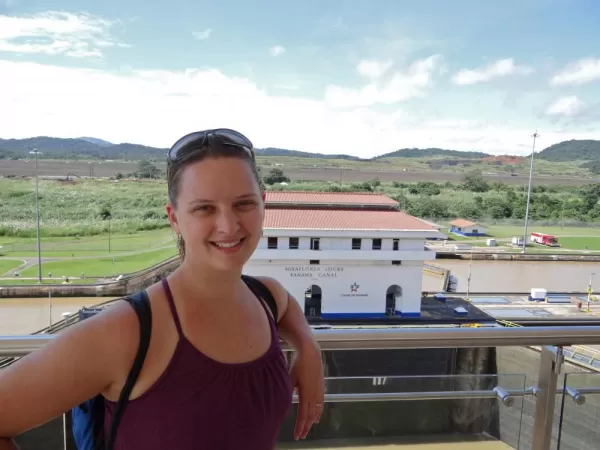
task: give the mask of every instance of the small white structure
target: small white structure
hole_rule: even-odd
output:
[[[459,235],[466,236],[487,236],[487,230],[485,226],[479,223],[478,223],[463,219],[456,219],[456,220],[449,222],[450,226],[449,232]]]
[[[398,203],[389,197],[379,194],[312,192],[267,192],[264,233],[256,250],[245,268],[246,274],[272,276],[282,283],[299,302],[306,315],[325,318],[364,318],[397,315],[408,317],[421,316],[422,270],[424,261],[435,259],[435,252],[425,247],[425,239],[436,238],[441,234],[434,227],[397,209]]]
[[[542,301],[546,299],[547,295],[547,290],[542,288],[532,288],[531,291],[530,300],[535,300]]]

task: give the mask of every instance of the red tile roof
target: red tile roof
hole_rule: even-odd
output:
[[[329,204],[348,205],[368,205],[394,207],[398,205],[398,202],[382,194],[370,193],[325,192],[287,191],[266,191],[266,200],[267,208],[269,204],[302,204],[325,205]]]
[[[460,228],[471,227],[469,226],[479,225],[478,223],[463,219],[456,219],[456,220],[449,222],[449,224]]]
[[[353,210],[340,209],[336,210],[322,209],[265,209],[264,229],[301,229],[324,230],[414,230],[437,231],[434,227],[412,216],[400,211],[381,210],[377,211]]]

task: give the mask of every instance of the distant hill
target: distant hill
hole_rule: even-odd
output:
[[[563,162],[579,160],[590,161],[596,161],[600,160],[600,141],[596,140],[571,140],[555,144],[545,149],[537,154],[536,157],[542,159],[557,162]]]
[[[63,159],[123,159],[130,160],[153,159],[164,159],[167,149],[161,149],[128,143],[115,145],[106,143],[110,145],[96,143],[83,139],[69,139],[45,137],[37,137],[25,139],[0,139],[0,158],[16,158],[30,158],[29,151],[36,149],[41,152],[42,158]]]
[[[62,159],[98,159],[139,160],[145,159],[163,161],[168,149],[128,143],[117,144],[91,137],[83,137],[76,139],[53,138],[44,136],[24,139],[0,139],[0,159],[9,159],[30,158],[29,152],[34,149],[40,150],[43,158]],[[341,159],[355,161],[369,161],[390,158],[436,158],[437,163],[446,164],[439,158],[447,158],[447,165],[452,165],[462,161],[469,164],[478,162],[514,165],[520,163],[519,157],[513,157],[496,157],[482,152],[449,150],[437,148],[409,148],[401,149],[372,158],[366,159],[344,154],[323,154],[276,148],[256,149],[258,155],[330,159]],[[538,153],[538,158],[559,162],[578,160],[589,161],[581,167],[600,172],[600,141],[590,140],[570,140],[553,145]]]
[[[112,143],[101,139],[90,137],[79,137],[78,139],[90,142],[96,144],[100,146],[106,147],[114,145],[116,145]]]
[[[283,149],[277,148],[265,148],[263,149],[257,149],[256,151],[257,155],[266,156],[276,156],[299,157],[310,158],[333,159],[353,160],[358,161],[368,161],[372,159],[364,159],[357,157],[349,155],[341,154],[326,154],[305,152],[294,150]]]
[[[449,150],[437,148],[428,148],[424,149],[412,148],[405,148],[407,149],[402,149],[375,157],[374,159],[395,158],[395,157],[408,158],[428,158],[440,156],[447,157],[469,158],[478,159],[492,156],[483,152],[465,151]]]

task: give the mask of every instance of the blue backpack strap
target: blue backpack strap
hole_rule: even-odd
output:
[[[242,279],[259,299],[262,299],[267,305],[273,314],[275,325],[277,328],[278,316],[278,309],[277,304],[271,292],[267,286],[259,280],[253,277],[246,275],[242,275]]]
[[[152,326],[152,317],[149,299],[145,289],[124,299],[129,302],[137,314],[140,324],[140,341],[137,354],[127,379],[120,395],[114,414],[110,429],[110,433],[107,439],[107,450],[113,449],[118,427],[126,407],[132,389],[136,382],[144,362],[146,356],[150,341]]]

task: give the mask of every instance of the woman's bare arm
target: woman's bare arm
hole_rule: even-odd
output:
[[[8,440],[28,430],[44,424],[88,399],[93,397],[108,388],[120,376],[127,361],[133,361],[139,340],[139,327],[137,317],[131,307],[124,302],[82,322],[71,326],[59,334],[41,349],[21,359],[7,368],[0,371],[0,446],[1,450]]]
[[[269,288],[276,301],[278,309],[278,324],[280,336],[296,350],[299,350],[307,346],[320,352],[320,350],[308,323],[297,300],[275,279],[268,277],[256,277],[261,281]]]

